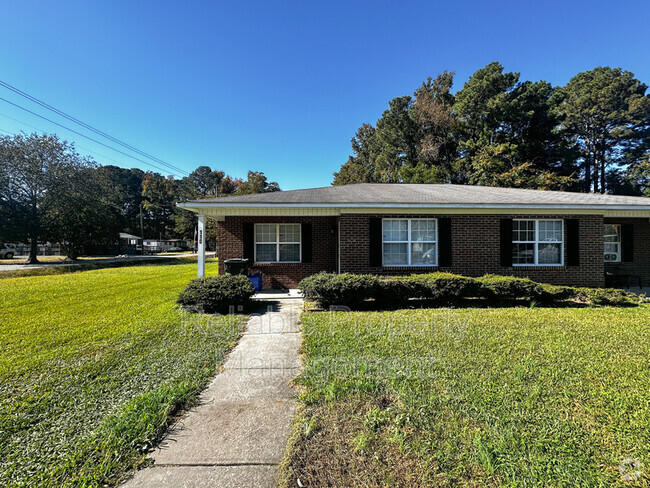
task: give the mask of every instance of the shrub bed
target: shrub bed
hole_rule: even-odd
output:
[[[346,273],[342,274],[324,273],[319,273],[306,278],[300,282],[299,287],[304,294],[306,299],[311,299],[319,302],[322,306],[327,307],[331,305],[341,305],[356,308],[366,300],[373,298],[378,285],[378,277],[371,275],[358,275]]]
[[[374,275],[365,275],[320,273],[302,280],[299,286],[306,299],[315,301],[325,308],[335,305],[341,305],[356,309],[361,308],[366,304],[380,309],[403,308],[413,304],[417,301],[437,305],[457,305],[468,299],[481,300],[488,305],[498,305],[522,303],[539,303],[547,305],[554,305],[569,302],[598,306],[624,306],[638,304],[641,300],[640,296],[617,289],[601,289],[560,286],[538,283],[526,278],[492,275],[475,278],[445,273],[416,274],[408,276],[379,277]]]
[[[541,299],[543,291],[542,285],[526,278],[513,277],[496,275],[486,275],[476,279],[479,289],[480,297],[496,303],[505,302],[516,300],[537,301]]]
[[[252,303],[251,298],[255,292],[254,288],[247,276],[239,275],[234,276],[228,275],[221,275],[212,277],[195,279],[191,281],[176,301],[181,305],[192,310],[202,311],[206,313],[218,313],[225,314],[230,312],[231,305],[236,312],[239,307],[249,308]]]

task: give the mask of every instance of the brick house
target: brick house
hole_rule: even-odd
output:
[[[537,281],[559,284],[596,287],[608,285],[635,286],[650,283],[650,198],[443,184],[372,184],[368,183],[189,201],[177,205],[199,214],[199,249],[204,248],[205,218],[218,220],[218,245],[219,271],[223,273],[223,262],[230,258],[248,258],[250,272],[263,274],[263,288],[295,288],[302,278],[321,271],[392,275],[443,271],[473,276],[489,273],[527,277]],[[200,251],[198,275],[204,275],[203,255]]]

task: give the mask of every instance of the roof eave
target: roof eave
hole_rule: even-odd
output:
[[[503,203],[497,204],[474,204],[434,203],[430,204],[410,203],[248,203],[182,202],[177,204],[178,207],[190,210],[204,208],[267,208],[271,207],[278,208],[335,208],[339,209],[350,208],[387,208],[424,209],[474,209],[478,208],[485,209],[534,209],[581,210],[615,210],[650,211],[650,205],[599,204],[537,204],[517,203],[507,204]]]

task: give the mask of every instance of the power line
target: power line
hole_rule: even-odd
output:
[[[13,106],[40,118],[78,135],[98,144],[144,164],[155,168],[164,172],[168,172],[169,169],[162,168],[151,163],[131,155],[104,143],[66,126],[30,110],[4,98],[0,97],[1,100]],[[172,173],[172,175],[181,177],[180,175]]]
[[[115,159],[105,155],[97,152],[85,146],[80,145],[75,143],[75,148],[79,148],[85,150],[85,151],[100,157],[105,160],[111,161],[117,164],[122,164],[124,163]],[[47,132],[37,127],[3,113],[0,113],[0,117],[1,116],[18,123],[37,131],[44,133]],[[1,131],[10,135],[14,135],[11,133],[6,131]],[[165,170],[166,172],[169,170]]]
[[[0,79],[0,85],[25,98],[89,130],[96,134],[106,138],[117,144],[158,163],[180,173],[189,174],[185,170],[170,164],[135,147],[112,136],[68,114],[9,84]]]

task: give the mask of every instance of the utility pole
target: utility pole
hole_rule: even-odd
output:
[[[141,240],[141,251],[143,255],[144,253],[144,235],[143,218],[143,214],[142,203],[140,203],[140,215],[139,213],[140,220]]]

